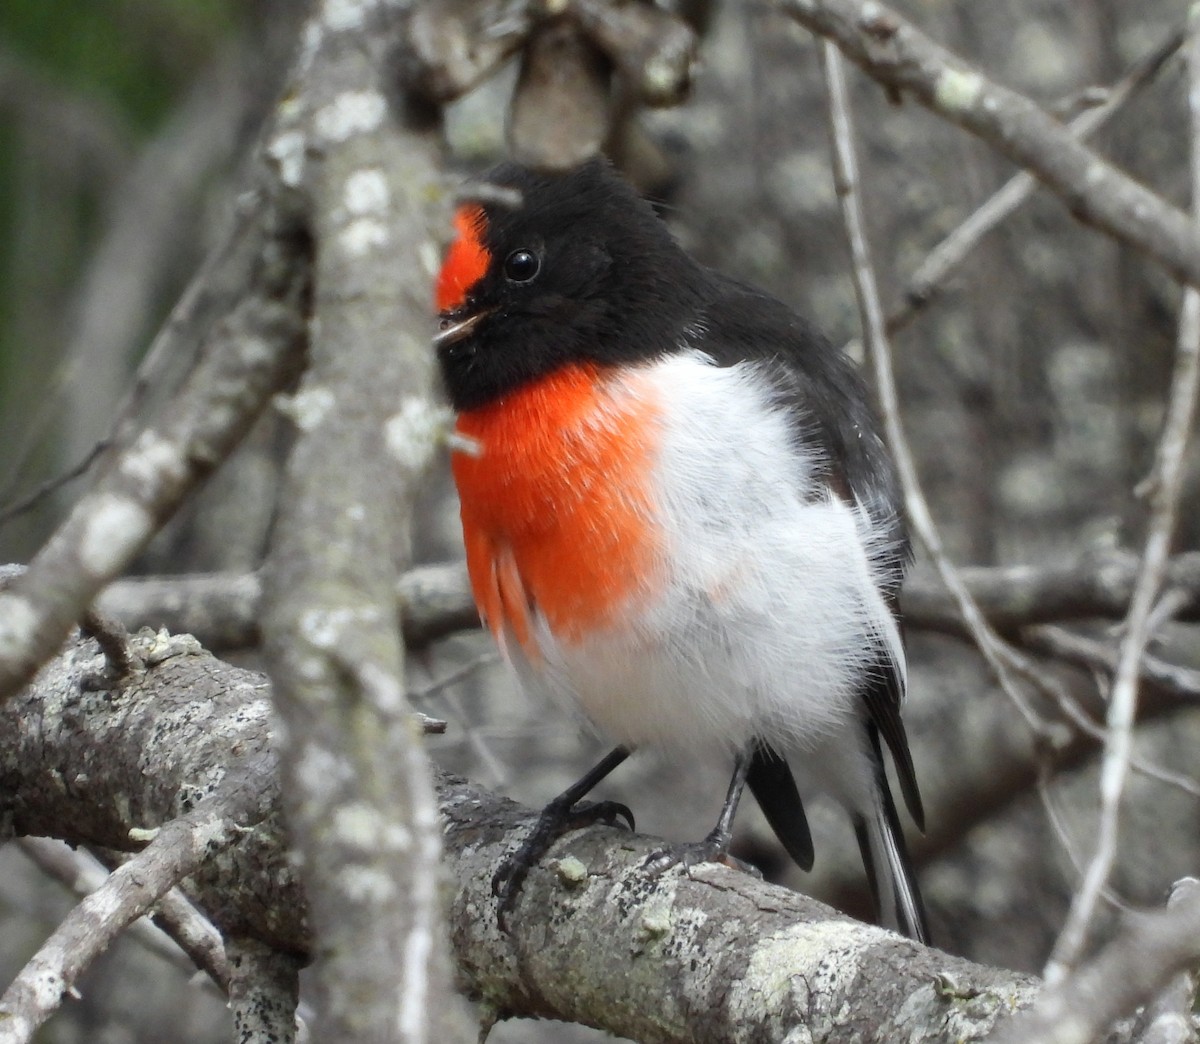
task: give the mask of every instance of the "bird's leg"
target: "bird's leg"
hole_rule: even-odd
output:
[[[751,758],[749,750],[743,750],[736,756],[732,776],[724,803],[716,824],[706,837],[699,841],[665,848],[650,855],[644,863],[645,868],[658,873],[680,863],[687,869],[704,862],[736,863],[737,868],[756,873],[751,867],[729,856],[728,851],[732,838],[732,825],[745,785]]]
[[[528,873],[559,837],[568,832],[600,822],[611,825],[622,819],[634,830],[634,818],[630,809],[622,803],[609,801],[579,803],[587,794],[629,756],[631,750],[618,746],[583,776],[545,806],[533,830],[520,847],[505,860],[492,879],[492,892],[500,900],[497,913],[499,926],[507,932],[507,916]]]

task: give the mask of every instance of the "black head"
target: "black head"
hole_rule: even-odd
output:
[[[595,160],[567,174],[543,174],[509,163],[494,169],[480,179],[485,185],[513,192],[511,203],[493,189],[477,202],[469,201],[458,209],[455,221],[459,236],[446,256],[436,287],[442,329],[434,340],[448,391],[455,409],[472,410],[567,364],[588,361],[607,364],[647,359],[676,349],[684,326],[704,297],[705,272],[684,254],[648,204],[603,161]]]

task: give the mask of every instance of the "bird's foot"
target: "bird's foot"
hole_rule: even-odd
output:
[[[699,841],[674,845],[658,850],[647,857],[643,864],[644,869],[654,874],[660,874],[677,865],[681,865],[689,875],[692,867],[705,863],[717,863],[761,878],[762,874],[757,868],[734,857],[728,851],[732,836],[727,832],[716,829]]]
[[[597,824],[614,825],[623,820],[631,831],[635,829],[633,814],[627,806],[616,801],[584,802],[567,804],[555,800],[545,807],[530,834],[519,848],[506,859],[492,878],[492,893],[498,898],[497,921],[502,931],[508,932],[508,916],[528,874],[558,839],[568,832]]]

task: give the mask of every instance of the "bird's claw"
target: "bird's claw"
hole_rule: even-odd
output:
[[[731,840],[729,835],[714,831],[700,841],[668,846],[651,853],[643,862],[643,869],[652,874],[660,874],[680,864],[689,875],[692,868],[704,863],[718,863],[748,873],[761,879],[761,871],[729,854],[728,850]]]
[[[572,812],[572,820],[567,829],[575,829],[599,823],[615,827],[622,820],[629,831],[636,831],[634,816],[629,807],[623,803],[614,801],[603,801],[599,802],[586,802],[575,806]],[[579,822],[573,821],[576,816],[581,817]]]
[[[497,908],[497,922],[502,931],[508,932],[508,917],[527,875],[558,839],[566,833],[600,823],[612,826],[623,820],[631,832],[636,828],[632,810],[623,803],[612,801],[578,803],[565,807],[553,802],[544,809],[533,829],[522,845],[507,858],[493,876],[491,883],[492,893],[499,901]]]

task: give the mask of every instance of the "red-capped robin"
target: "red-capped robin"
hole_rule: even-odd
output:
[[[693,757],[732,757],[734,774],[717,824],[705,839],[658,855],[655,868],[724,857],[741,791],[748,784],[786,850],[804,870],[813,865],[812,841],[797,786],[833,795],[851,815],[881,921],[915,939],[927,940],[924,912],[884,769],[881,739],[890,752],[909,813],[923,829],[922,807],[900,710],[907,679],[896,598],[909,557],[894,470],[852,363],[814,328],[775,298],[696,263],[678,246],[650,206],[602,160],[568,173],[547,175],[505,164],[481,179],[491,189],[456,211],[456,234],[436,283],[437,354],[463,446],[452,458],[471,585],[481,617],[524,684],[563,699],[620,746],[546,808],[534,833],[493,882],[504,913],[529,868],[563,830],[583,820],[633,816],[616,803],[578,804],[588,791],[639,746],[673,747]]]

